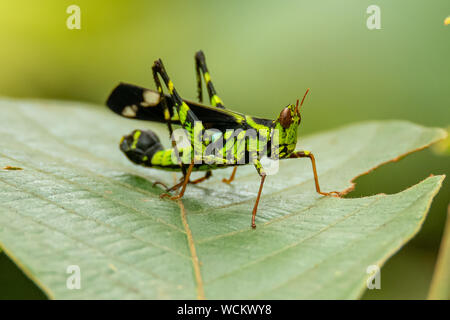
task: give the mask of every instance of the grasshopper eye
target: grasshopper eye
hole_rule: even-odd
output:
[[[289,128],[289,127],[293,121],[291,113],[291,110],[287,107],[285,108],[284,108],[280,115],[280,122],[281,126],[285,129]]]

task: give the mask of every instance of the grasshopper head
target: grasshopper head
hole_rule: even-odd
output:
[[[287,155],[294,151],[297,141],[297,133],[298,127],[301,121],[300,109],[309,90],[308,88],[299,106],[299,101],[298,99],[296,105],[291,104],[282,109],[278,118],[275,122],[275,126],[274,128],[279,130],[279,144],[281,147],[280,152],[280,156]]]

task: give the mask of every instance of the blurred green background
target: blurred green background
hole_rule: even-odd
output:
[[[312,88],[303,110],[303,120],[299,133],[304,135],[359,121],[377,119],[404,119],[428,126],[447,127],[450,123],[450,26],[444,26],[444,19],[450,15],[450,0],[422,1],[401,0],[293,1],[102,1],[72,0],[12,1],[0,0],[0,96],[78,100],[103,104],[111,89],[121,80],[153,88],[150,64],[157,58],[162,58],[180,93],[187,98],[196,99],[196,87],[193,55],[196,50],[204,50],[217,91],[228,107],[237,111],[269,118],[274,118],[282,107],[302,96],[306,88]],[[381,273],[382,289],[368,292],[363,297],[377,299],[426,298],[442,234],[450,191],[448,179],[434,201],[425,224],[419,234],[384,266]],[[357,180],[356,190],[348,196],[355,197],[381,193],[396,193],[418,182],[431,174],[448,174],[450,170],[450,156],[438,155],[431,150],[425,150],[383,167]],[[28,280],[4,254],[0,254],[0,298],[44,298],[43,294]],[[76,3],[81,9],[81,30],[69,30],[66,26],[66,7]],[[367,30],[367,7],[373,3],[381,7],[381,30]]]

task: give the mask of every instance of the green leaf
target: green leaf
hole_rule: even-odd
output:
[[[434,300],[450,300],[450,205],[447,213],[446,225],[441,243],[438,259],[436,265],[430,290],[428,298]]]
[[[251,212],[260,179],[252,166],[239,167],[236,180],[229,186],[220,181],[231,173],[229,169],[215,171],[212,178],[206,182],[195,186],[190,185],[182,201],[159,200],[162,189],[151,186],[156,179],[170,184],[174,182],[174,174],[135,166],[126,159],[117,148],[120,137],[135,128],[152,128],[169,146],[166,128],[150,123],[124,119],[110,113],[106,108],[63,102],[2,100],[0,104],[0,167],[17,167],[23,170],[0,170],[0,242],[3,249],[15,262],[49,297],[62,299],[85,298],[210,298],[358,298],[366,287],[367,267],[374,264],[380,266],[420,229],[433,198],[440,188],[444,176],[433,176],[398,194],[351,199],[320,196],[315,192],[310,163],[305,159],[281,160],[279,174],[267,177],[258,213],[256,231],[250,228]],[[298,147],[313,151],[316,156],[320,182],[323,190],[351,190],[353,179],[380,165],[427,146],[445,136],[445,131],[400,121],[383,121],[357,124],[301,139]],[[67,267],[75,264],[81,269],[81,289],[67,290]]]

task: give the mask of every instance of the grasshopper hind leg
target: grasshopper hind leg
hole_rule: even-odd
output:
[[[169,192],[174,191],[178,189],[183,185],[185,177],[185,175],[183,175],[183,176],[180,180],[180,182],[171,187],[169,187],[165,184],[163,182],[157,181],[153,183],[153,186],[160,185],[164,187],[166,192]],[[202,182],[208,179],[212,176],[212,171],[208,170],[210,171],[205,172],[207,173],[202,177],[194,180],[190,180],[186,183],[191,184],[197,184]]]
[[[194,166],[194,162],[192,161],[187,170],[187,172],[185,176],[184,177],[183,181],[176,185],[171,188],[177,188],[173,190],[175,190],[179,189],[181,186],[181,188],[180,192],[176,195],[173,196],[168,193],[164,193],[160,195],[160,198],[168,197],[172,200],[176,200],[181,198],[184,194],[186,189],[187,184],[189,183],[189,179],[193,168]]]
[[[205,55],[201,49],[195,55],[195,59],[197,82],[197,89],[199,102],[201,103],[203,99],[202,86],[202,75],[206,86],[211,104],[218,108],[225,109],[223,102],[218,96],[212,81],[211,76],[206,63],[206,59]],[[222,182],[229,184],[234,180],[236,172],[237,167],[235,166],[230,177],[222,179]]]
[[[225,108],[222,101],[217,94],[217,93],[211,80],[210,74],[206,64],[206,59],[204,54],[201,50],[195,53],[195,59],[196,68],[197,84],[197,89],[199,102],[201,103],[203,99],[202,88],[202,75],[206,86],[210,100],[211,104],[215,107],[223,109]]]

